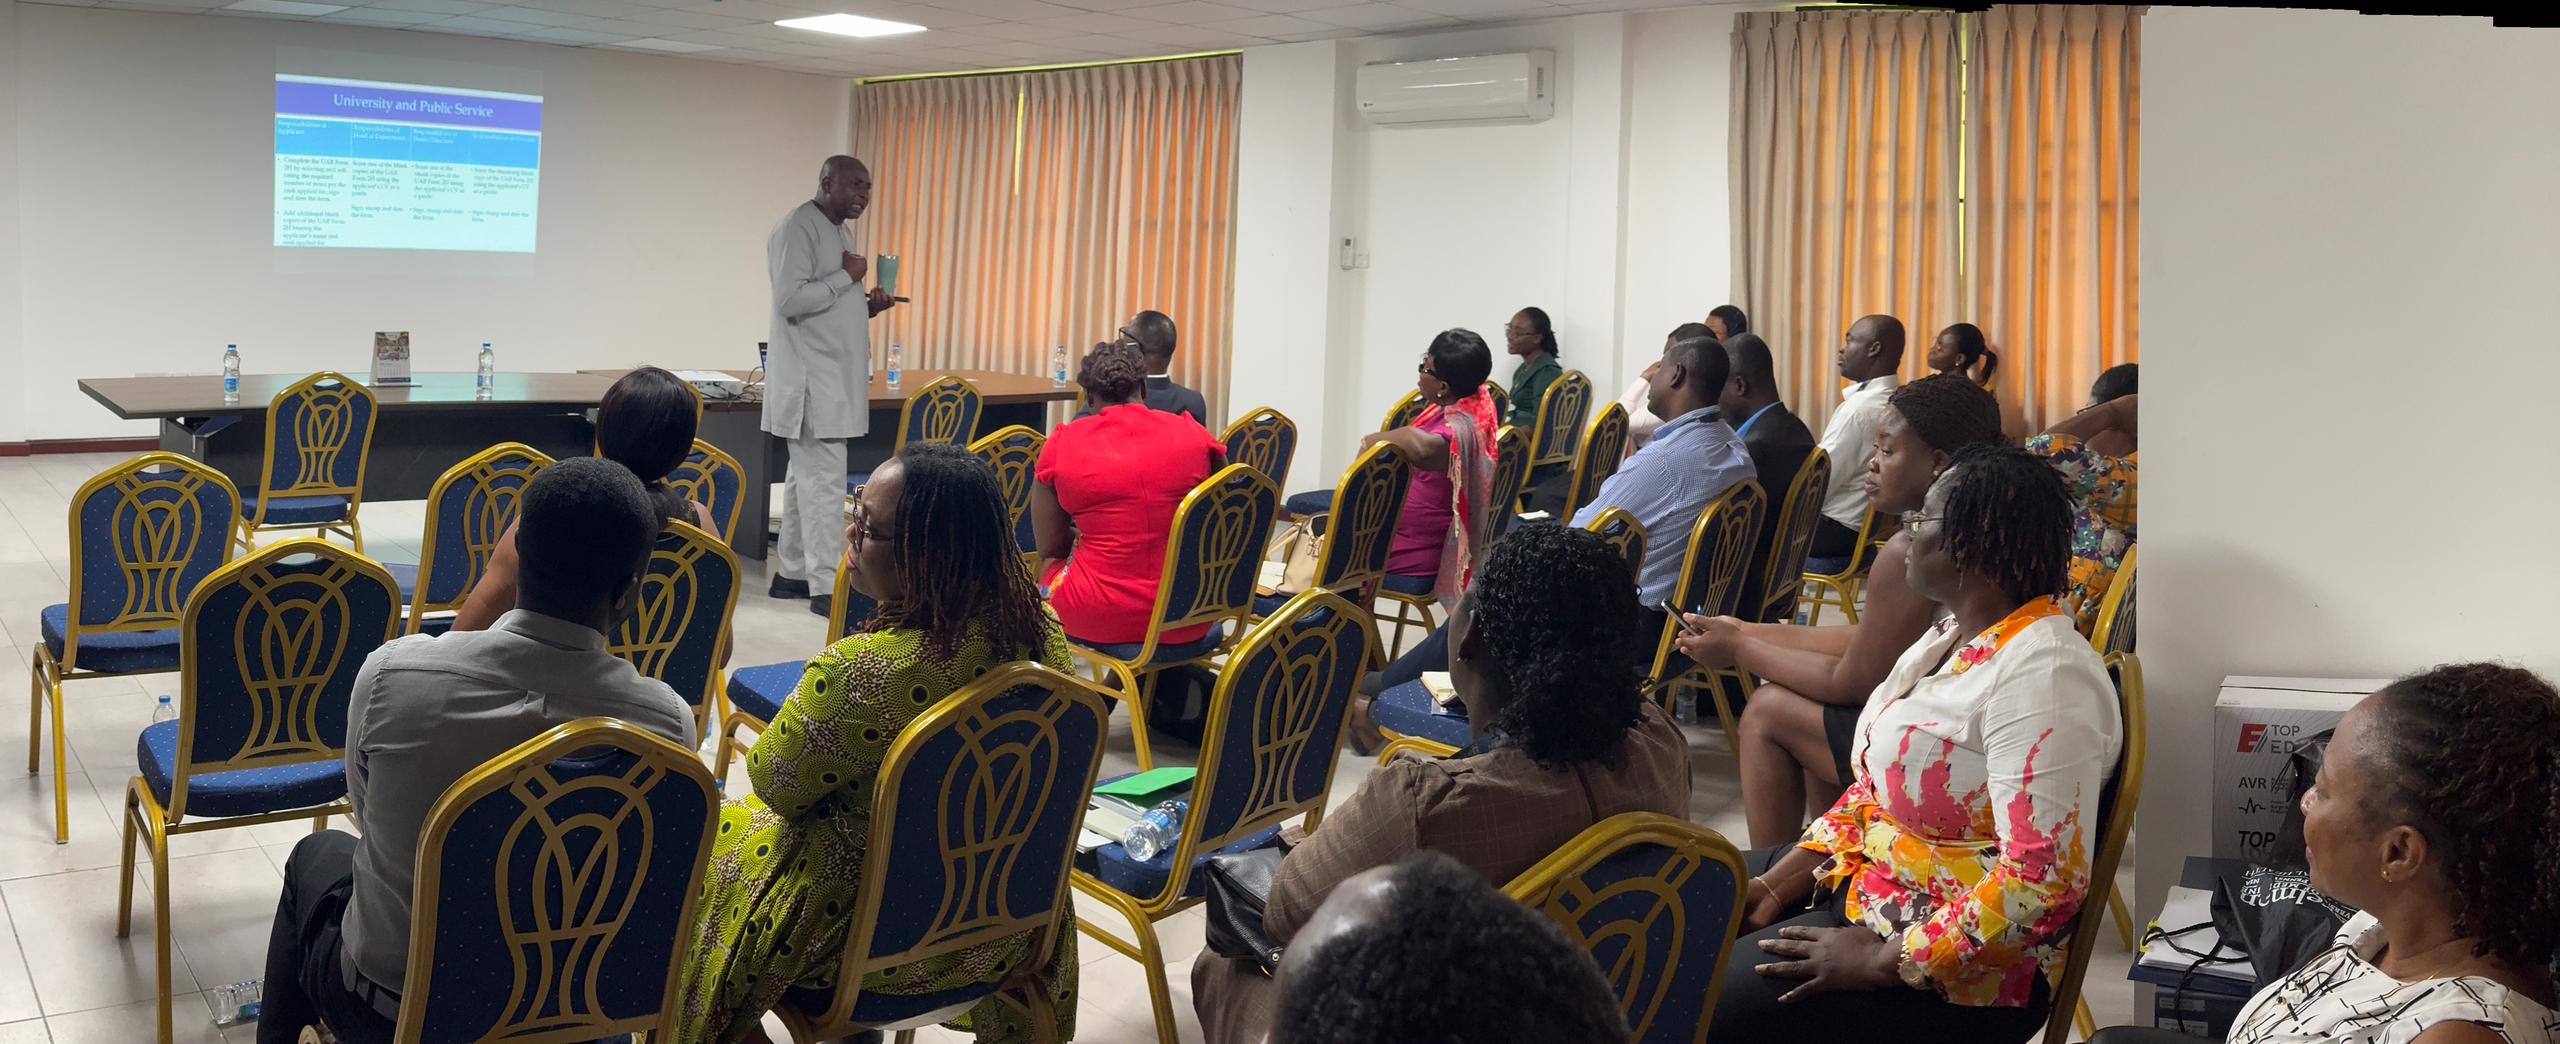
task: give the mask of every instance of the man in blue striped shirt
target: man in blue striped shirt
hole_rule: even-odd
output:
[[[1711,337],[1679,338],[1675,332],[1660,359],[1645,371],[1651,413],[1667,419],[1648,443],[1606,480],[1591,503],[1582,506],[1570,522],[1583,528],[1608,508],[1625,508],[1644,527],[1648,545],[1638,581],[1639,603],[1646,608],[1647,636],[1659,631],[1664,603],[1674,595],[1694,525],[1706,506],[1741,480],[1754,477],[1755,469],[1743,442],[1722,419],[1715,404],[1728,376],[1729,360],[1721,345]]]

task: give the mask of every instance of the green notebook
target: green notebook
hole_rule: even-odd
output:
[[[1097,785],[1094,793],[1121,798],[1142,809],[1151,808],[1162,801],[1186,796],[1197,770],[1187,767],[1164,767],[1141,773],[1122,779]]]

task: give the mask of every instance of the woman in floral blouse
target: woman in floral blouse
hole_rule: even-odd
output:
[[[1963,452],[1903,523],[1911,538],[1906,582],[1953,614],[1911,646],[1872,697],[1859,721],[1853,785],[1793,848],[1753,852],[1745,930],[1725,971],[1710,1041],[1819,1040],[1891,1027],[1894,1041],[2024,1042],[2040,1030],[2051,1002],[2045,974],[2088,892],[2099,796],[2121,747],[2121,718],[2104,666],[2054,598],[2065,586],[2073,505],[2055,468],[2024,450],[1977,445]]]
[[[2093,385],[2090,405],[2025,443],[2026,450],[2044,457],[2062,475],[2076,505],[2068,585],[2060,602],[2083,636],[2093,634],[2106,593],[2136,539],[2138,456],[2138,423],[2137,364],[2123,364],[2103,372]]]

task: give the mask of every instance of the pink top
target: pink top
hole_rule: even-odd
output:
[[[1406,500],[1395,529],[1386,568],[1390,575],[1436,579],[1455,516],[1454,495],[1455,487],[1448,472],[1412,468]],[[1434,414],[1414,425],[1417,429],[1446,439],[1454,436],[1445,414]]]
[[[1224,462],[1225,446],[1187,415],[1154,411],[1139,402],[1110,407],[1060,427],[1045,443],[1033,473],[1037,481],[1052,488],[1077,529],[1070,567],[1051,577],[1050,602],[1068,636],[1094,644],[1132,644],[1144,641],[1158,591],[1173,520],[1183,498]],[[1163,643],[1176,644],[1199,639],[1207,627],[1191,627],[1162,635]]]

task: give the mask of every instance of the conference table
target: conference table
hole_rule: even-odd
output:
[[[593,370],[570,373],[498,373],[490,397],[479,398],[473,373],[420,373],[408,385],[374,387],[379,414],[365,469],[365,500],[422,500],[444,470],[497,442],[522,442],[557,458],[593,452],[593,412],[612,382],[628,370]],[[206,462],[246,492],[260,485],[268,405],[277,393],[308,375],[242,375],[239,401],[225,403],[219,376],[94,378],[78,381],[80,390],[121,419],[159,421],[161,449]],[[1046,432],[1049,403],[1071,401],[1076,390],[1039,377],[985,371],[920,369],[906,372],[895,390],[876,372],[870,389],[871,433],[848,446],[848,473],[866,473],[891,456],[904,397],[946,374],[969,380],[983,398],[978,434],[1016,423]],[[748,558],[765,558],[764,521],[770,515],[768,487],[782,475],[787,458],[784,443],[761,432],[762,390],[751,383],[740,397],[708,397],[699,437],[737,458],[745,475],[740,530],[733,549]],[[746,372],[724,371],[744,382]]]

